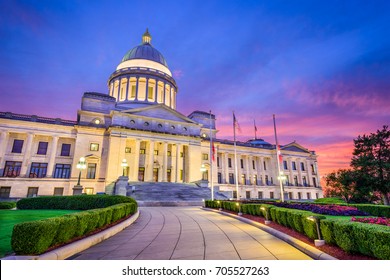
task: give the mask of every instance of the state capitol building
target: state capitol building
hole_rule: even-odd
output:
[[[256,139],[245,142],[236,142],[236,161],[234,154],[234,141],[218,139],[215,116],[209,112],[195,111],[186,116],[176,110],[176,100],[178,93],[178,88],[166,61],[162,54],[152,46],[150,33],[146,31],[142,38],[142,44],[128,51],[108,80],[108,93],[87,92],[83,94],[76,121],[7,112],[0,112],[0,198],[14,198],[49,195],[73,195],[75,186],[82,186],[81,191],[87,194],[105,193],[112,194],[119,176],[128,176],[128,182],[166,182],[210,185],[211,178],[216,189],[230,197],[236,197],[236,183],[238,183],[239,198],[280,198],[276,146],[261,139]],[[281,145],[282,163],[280,167],[285,176],[284,185],[285,195],[290,199],[315,199],[322,196],[317,164],[317,155],[295,142]],[[210,138],[214,147],[214,160],[211,160]]]

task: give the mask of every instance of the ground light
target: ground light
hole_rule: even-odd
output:
[[[318,217],[313,216],[309,216],[308,218],[307,216],[307,219],[316,223],[317,231],[318,235],[318,239],[314,240],[315,246],[323,246],[325,244],[325,240],[322,240],[321,237],[320,228],[319,224],[320,220]]]
[[[222,208],[220,204],[220,201],[217,201],[218,207],[219,207],[219,211],[222,211]]]
[[[238,215],[241,216],[242,216],[241,208],[241,204],[240,203],[236,203],[236,206],[238,206]]]
[[[271,223],[271,222],[268,218],[268,212],[265,207],[261,207],[260,209],[264,211],[265,211],[266,220],[265,221],[266,226],[267,225]]]

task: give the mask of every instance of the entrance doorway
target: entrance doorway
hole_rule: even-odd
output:
[[[144,181],[145,169],[144,167],[140,167],[139,169],[138,176],[138,181],[144,182],[142,181]]]
[[[154,182],[158,182],[158,175],[159,169],[157,168],[153,168],[153,180]]]

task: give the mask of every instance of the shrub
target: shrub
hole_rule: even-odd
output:
[[[47,219],[30,222],[25,222],[14,225],[11,241],[11,245],[13,250],[16,254],[24,254],[29,255],[36,254],[40,254],[46,251],[53,242],[54,238],[56,237],[59,221],[56,219]]]
[[[16,202],[0,202],[0,209],[12,209],[16,207]]]
[[[390,218],[390,206],[380,205],[361,204],[354,204],[355,207],[361,211],[369,213],[371,215],[379,217],[385,217]]]
[[[334,245],[336,245],[335,237],[334,232],[334,221],[333,221],[325,219],[320,221],[320,228],[322,236],[326,243]]]
[[[122,203],[137,203],[133,198],[124,196],[116,195],[111,196],[93,195],[79,195],[77,196],[46,196],[30,198],[26,198],[22,199],[17,202],[17,209],[52,209],[75,210],[86,210],[99,208],[103,208]]]
[[[109,205],[108,207],[88,210],[59,217],[17,224],[14,227],[12,235],[11,244],[13,249],[16,254],[40,254],[46,251],[50,247],[63,244],[77,237],[85,235],[136,212],[137,210],[137,203],[132,199],[128,199],[125,197],[117,196],[113,198],[110,196],[91,196],[84,201],[87,205],[82,206],[86,208],[91,207],[94,200],[98,206]],[[88,197],[90,196],[77,196],[77,200],[72,197],[60,197],[59,199],[51,197],[41,197],[23,200],[20,204],[23,209],[48,209],[45,207],[52,207],[49,209],[60,209],[59,206],[68,207],[65,209],[75,209],[71,207],[79,208],[84,199],[79,197]],[[107,199],[106,203],[101,199]]]

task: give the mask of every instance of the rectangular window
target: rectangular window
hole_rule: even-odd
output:
[[[229,173],[229,184],[234,184],[234,174],[233,173]]]
[[[56,164],[55,167],[54,176],[52,177],[57,178],[70,178],[71,169],[71,165],[69,164]]]
[[[222,173],[218,172],[218,183],[221,184],[222,182]]]
[[[258,191],[258,199],[263,199],[263,192],[262,191]]]
[[[28,188],[27,197],[36,197],[38,194],[38,187],[30,187]]]
[[[301,200],[302,198],[302,193],[300,192],[298,192],[298,200]]]
[[[129,147],[125,147],[125,153],[131,153],[131,148]]]
[[[317,187],[317,183],[316,178],[313,178],[313,186],[316,187]]]
[[[87,172],[87,177],[85,178],[90,179],[95,179],[96,173],[96,164],[94,163],[88,163]]]
[[[135,98],[136,96],[136,86],[134,85],[132,85],[131,90],[131,98]]]
[[[303,185],[304,186],[306,187],[307,185],[306,177],[304,176],[302,177]]]
[[[270,192],[270,199],[274,199],[274,192]]]
[[[41,178],[46,177],[47,167],[47,163],[32,163],[31,166],[29,177],[32,178]]]
[[[292,200],[293,198],[293,193],[291,192],[288,193],[289,200]]]
[[[264,170],[267,170],[266,166],[266,162],[264,160],[263,164],[264,166]]]
[[[251,192],[250,191],[246,191],[246,199],[250,199],[251,197]]]
[[[149,86],[148,89],[148,99],[153,100],[153,96],[154,98],[153,94],[154,90],[153,92],[153,87]]]
[[[145,149],[140,149],[140,154],[145,154]]]
[[[284,169],[284,170],[288,170],[288,166],[287,161],[283,161]]]
[[[297,186],[298,186],[298,177],[296,176],[294,176],[294,185]]]
[[[180,180],[183,180],[183,169],[180,169]]]
[[[296,162],[294,160],[292,163],[292,168],[293,170],[297,170],[296,166]]]
[[[307,192],[307,199],[311,199],[311,193]]]
[[[233,191],[233,198],[237,199],[237,191]]]
[[[120,96],[120,99],[123,100],[125,99],[125,91],[123,90],[126,90],[122,87],[125,85],[122,84]]]
[[[61,150],[61,154],[59,155],[64,156],[70,156],[70,154],[71,144],[62,144]]]
[[[0,187],[0,198],[8,198],[10,197],[10,193],[11,187]]]
[[[171,153],[172,155],[171,151],[167,151],[167,156],[170,157],[171,157]]]
[[[258,185],[258,180],[257,175],[254,175],[253,178],[253,185]]]
[[[312,175],[313,174],[315,174],[315,169],[313,164],[311,164]]]
[[[206,180],[207,182],[208,178],[208,170],[207,170],[203,172],[202,173],[202,180]]]
[[[8,161],[6,161],[3,174],[3,177],[16,177],[20,175],[21,168],[22,162]]]
[[[54,188],[54,194],[52,195],[57,196],[63,196],[64,188],[61,188],[58,187]]]
[[[220,167],[220,159],[221,158],[217,157],[217,167]]]
[[[244,163],[243,159],[240,159],[240,163],[242,170],[244,167]]]
[[[202,159],[204,160],[208,160],[208,154],[202,154]]]
[[[265,181],[266,185],[269,185],[270,184],[268,179],[268,175],[265,175]]]
[[[47,154],[48,142],[39,142],[38,147],[37,154],[44,155],[46,155]]]
[[[301,166],[301,170],[304,171],[305,171],[305,166],[303,162],[300,163]]]
[[[22,149],[24,141],[25,140],[21,140],[15,139],[13,145],[12,149],[12,153],[22,153]]]
[[[90,151],[99,151],[99,144],[97,143],[91,143],[90,146]]]
[[[158,155],[159,150],[158,152],[158,150],[154,150],[154,155]]]
[[[85,193],[85,194],[89,195],[93,195],[94,193],[94,188],[88,187],[90,188],[86,188],[84,189]]]
[[[252,162],[252,166],[255,171],[256,168],[254,159]]]
[[[184,157],[184,153],[182,152],[180,152],[180,157],[183,158]]]
[[[319,195],[320,194],[316,193],[316,199],[319,199]]]
[[[232,162],[231,158],[228,158],[228,167],[231,168],[232,166]]]
[[[246,176],[247,175],[243,174],[241,176],[241,183],[242,185],[246,185]]]

